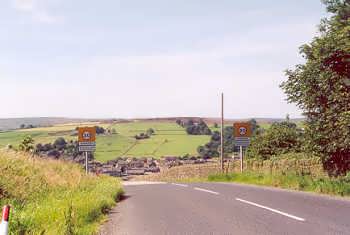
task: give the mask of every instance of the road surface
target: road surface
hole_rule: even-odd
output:
[[[125,186],[126,196],[111,213],[109,220],[102,229],[101,234],[116,235],[141,235],[204,234],[216,234],[220,235],[231,234],[315,234],[350,234],[350,200],[299,192],[270,188],[224,183],[207,183],[183,184],[161,183],[149,184],[145,182],[131,183]]]

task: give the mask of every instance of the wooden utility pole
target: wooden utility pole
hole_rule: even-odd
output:
[[[224,173],[224,95],[222,92],[221,97],[221,150],[220,165],[222,173]]]

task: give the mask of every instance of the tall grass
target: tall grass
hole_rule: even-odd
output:
[[[12,211],[10,221],[10,234],[65,234],[69,235],[74,234],[94,234],[97,230],[100,222],[105,218],[104,214],[114,205],[117,198],[122,192],[120,182],[114,178],[103,176],[99,177],[90,175],[86,176],[79,165],[60,161],[33,158],[29,155],[17,152],[9,151],[0,151],[0,205],[8,204],[12,205]]]
[[[280,174],[254,173],[256,172],[246,172],[242,173],[220,174],[212,175],[208,176],[208,181],[217,182],[232,182],[252,184],[258,185],[279,187],[282,188],[321,193],[333,195],[346,196],[350,196],[350,174],[345,177],[334,178],[324,177],[313,177],[310,175],[299,175],[294,173]]]

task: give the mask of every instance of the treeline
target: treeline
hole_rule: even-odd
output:
[[[192,119],[186,120],[177,119],[176,122],[177,124],[186,129],[187,134],[192,135],[211,135],[212,132],[211,131],[205,122],[202,120],[197,121],[197,122]]]
[[[247,149],[247,156],[251,158],[256,158],[264,160],[286,153],[306,151],[303,145],[305,138],[304,131],[295,124],[289,120],[288,116],[285,121],[273,123],[267,130],[258,125],[255,119],[251,119],[249,122],[251,123],[253,134],[250,145]],[[197,151],[201,156],[206,158],[219,156],[221,145],[221,132],[214,131],[209,142],[203,146],[198,147]],[[235,152],[239,152],[239,146],[235,146],[234,141],[234,131],[232,126],[228,126],[224,128],[224,151],[225,155],[231,155]]]
[[[210,141],[206,144],[197,148],[197,151],[200,156],[207,159],[213,157],[217,157],[220,155],[221,143],[221,132],[217,131],[213,131],[215,132],[212,132]],[[234,143],[234,137],[233,133],[234,131],[232,126],[228,126],[224,127],[224,152],[227,156],[227,154],[231,154],[231,155],[235,152],[239,151],[239,146],[235,146]],[[255,119],[252,119],[248,122],[250,122],[252,127],[253,133],[262,133],[264,130],[257,123]],[[218,128],[218,124],[215,123],[213,127]]]
[[[28,125],[25,124],[21,124],[19,128],[22,129],[28,129],[35,128],[38,127],[32,124],[26,124]]]

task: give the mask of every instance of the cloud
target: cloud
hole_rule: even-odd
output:
[[[48,11],[49,6],[52,1],[44,0],[12,0],[12,4],[13,8],[22,13],[30,15],[33,19],[42,23],[52,24],[53,23],[57,23],[63,20],[62,19],[62,18],[55,16],[51,15]]]

